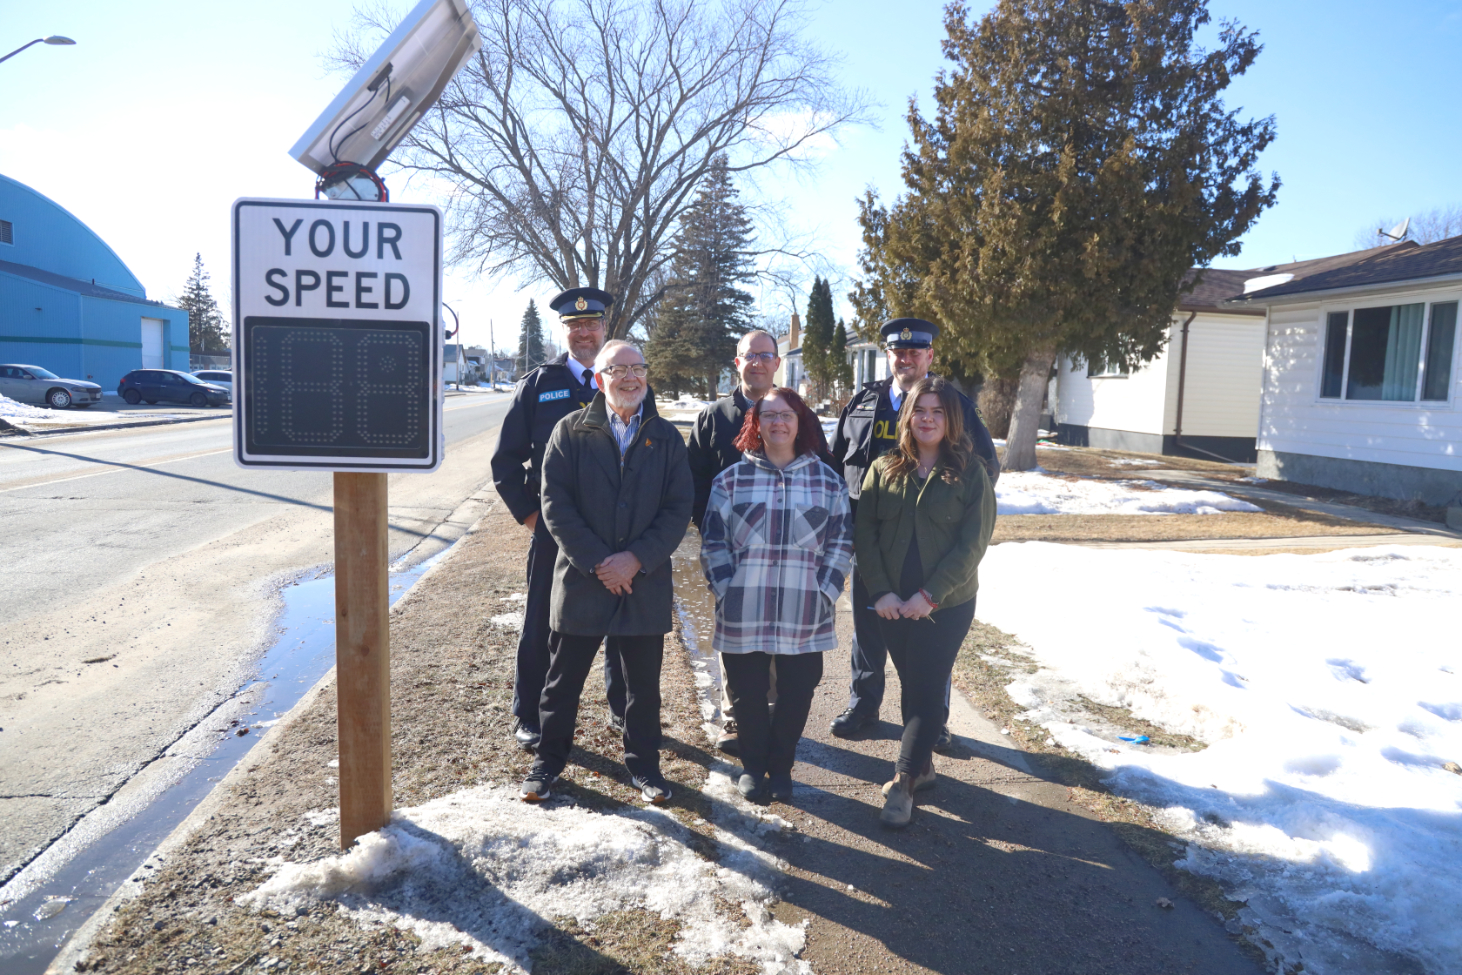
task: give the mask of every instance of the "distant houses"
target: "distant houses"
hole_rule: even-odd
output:
[[[1462,236],[1423,245],[1408,241],[1364,253],[1359,259],[1284,280],[1276,278],[1229,301],[1231,307],[1264,310],[1267,334],[1257,430],[1258,473],[1263,476],[1436,505],[1462,504],[1462,370],[1459,366],[1458,311],[1462,296]]]
[[[106,390],[114,390],[124,373],[142,367],[186,370],[190,369],[188,313],[149,299],[142,284],[101,238],[57,203],[19,182],[0,175],[0,361],[41,366],[65,378],[96,381]]]

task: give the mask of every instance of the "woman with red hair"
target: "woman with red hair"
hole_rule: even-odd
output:
[[[740,739],[741,770],[736,784],[746,798],[790,800],[795,754],[822,671],[822,653],[837,646],[834,605],[843,590],[852,555],[852,523],[847,488],[828,456],[820,422],[795,391],[781,387],[772,389],[746,416],[735,446],[744,452],[742,460],[715,477],[702,527],[701,563],[716,603],[713,649],[720,652]],[[767,700],[772,661],[776,660],[777,702],[773,716]]]

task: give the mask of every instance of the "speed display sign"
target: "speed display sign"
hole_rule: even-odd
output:
[[[240,199],[233,206],[234,263],[235,459],[243,467],[367,472],[432,471],[443,460],[440,295],[442,220],[436,207],[352,202]]]

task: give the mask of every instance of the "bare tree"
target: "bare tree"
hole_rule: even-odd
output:
[[[798,166],[815,143],[850,122],[863,121],[865,103],[861,94],[844,92],[833,80],[834,57],[802,40],[803,0],[473,0],[472,9],[483,38],[482,50],[458,75],[392,160],[403,169],[441,184],[455,244],[453,261],[485,274],[549,280],[559,287],[596,286],[616,294],[609,333],[621,337],[663,295],[649,284],[672,255],[668,241],[716,156],[726,153],[733,174],[780,162]],[[358,33],[338,40],[332,59],[340,66],[359,65],[371,47],[364,37],[391,29],[396,19],[379,6],[357,12]]]
[[[1462,203],[1434,208],[1411,219],[1406,238],[1422,244],[1427,244],[1452,237],[1462,235]],[[1383,216],[1355,233],[1352,245],[1357,249],[1368,249],[1394,242],[1382,235],[1380,231],[1391,231],[1401,220]]]

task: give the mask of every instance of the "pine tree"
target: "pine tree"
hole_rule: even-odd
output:
[[[546,360],[544,335],[540,316],[534,301],[531,298],[521,321],[520,338],[516,359],[518,378],[522,378]]]
[[[189,346],[192,353],[215,355],[227,354],[229,350],[228,326],[209,287],[210,276],[204,268],[200,253],[196,253],[194,268],[186,283],[182,294],[176,300],[176,306],[188,312],[189,322]]]
[[[681,218],[665,297],[657,309],[644,351],[657,387],[667,391],[695,390],[708,400],[716,396],[722,374],[731,367],[739,337],[751,327],[750,313],[754,298],[740,286],[756,276],[749,251],[754,228],[727,170],[727,158],[722,154],[714,162],[695,201]]]
[[[851,296],[864,329],[885,316],[914,315],[940,322],[939,358],[998,380],[1019,377],[1004,466],[1017,471],[1031,468],[1042,393],[1058,353],[1140,364],[1162,351],[1187,269],[1239,251],[1239,238],[1276,199],[1278,178],[1265,184],[1254,163],[1274,137],[1274,119],[1241,119],[1220,97],[1232,79],[1246,72],[1262,49],[1254,34],[1233,23],[1221,24],[1212,50],[1195,45],[1195,33],[1210,21],[1206,0],[1001,0],[979,23],[967,23],[968,8],[956,2],[946,8],[944,52],[953,65],[937,78],[932,121],[910,108],[911,143],[902,156],[906,195],[886,209],[871,192],[860,203],[862,277]]]
[[[847,356],[848,331],[844,320],[839,318],[829,350],[829,356],[832,366],[831,373],[834,386],[842,393],[850,393],[853,382],[853,367]]]
[[[830,397],[837,379],[838,363],[833,354],[835,323],[829,282],[816,276],[808,302],[802,341],[802,359],[804,369],[811,383],[813,400],[819,402]]]

